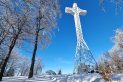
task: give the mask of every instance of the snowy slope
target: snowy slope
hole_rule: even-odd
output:
[[[60,75],[62,76],[58,75],[55,76],[51,75],[53,76],[49,75],[44,75],[35,77],[31,79],[27,79],[27,77],[4,77],[2,82],[106,82],[102,79],[101,79],[100,75],[96,74],[86,74],[82,75]],[[112,76],[113,82],[123,82],[123,74],[117,74],[116,76],[116,74]]]

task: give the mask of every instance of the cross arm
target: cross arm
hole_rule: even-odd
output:
[[[84,10],[79,8],[78,11],[79,9],[79,14],[82,15],[86,15],[87,14],[87,10]]]
[[[70,14],[74,15],[73,9],[68,7],[66,7],[65,10],[66,13],[70,13]]]

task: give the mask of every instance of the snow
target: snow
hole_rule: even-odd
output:
[[[84,74],[82,75],[46,75],[36,76],[30,79],[28,79],[28,78],[23,76],[15,77],[4,77],[2,82],[105,82],[101,77],[99,74]],[[113,81],[111,82],[123,82],[123,74],[114,74],[113,76],[112,74],[112,79]]]

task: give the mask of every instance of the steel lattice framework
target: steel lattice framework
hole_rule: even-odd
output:
[[[83,37],[83,35],[81,25],[80,19],[79,15],[84,15],[88,12],[85,10],[80,9],[77,5],[77,3],[74,3],[73,6],[73,8],[66,7],[65,12],[68,13],[72,14],[74,17],[75,24],[76,30],[77,42],[76,51],[75,58],[75,62],[74,73],[80,73],[78,74],[85,72],[87,72],[93,69],[93,66],[97,64],[96,63],[95,59],[94,59],[92,54],[85,41]]]

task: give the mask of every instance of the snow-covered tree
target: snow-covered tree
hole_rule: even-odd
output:
[[[45,74],[50,75],[56,75],[55,71],[51,70],[49,70],[45,72],[47,73]]]
[[[58,75],[62,75],[62,70],[60,70],[62,69],[58,70]]]
[[[37,58],[35,62],[34,71],[34,75],[41,75],[43,67],[41,59]]]
[[[14,76],[15,73],[18,67],[19,61],[21,58],[20,58],[21,56],[18,52],[14,51],[13,51],[10,57],[5,70],[4,75],[5,76]],[[12,73],[12,74],[11,75],[11,73]]]
[[[29,72],[29,66],[30,62],[29,59],[22,55],[18,52],[14,50],[11,55],[8,62],[7,61],[7,65],[4,72],[4,76],[15,76],[13,75],[22,76],[27,76]],[[3,57],[2,59],[4,59]],[[1,70],[1,66],[0,68]],[[1,65],[2,65],[2,64],[1,63]]]
[[[115,4],[115,12],[118,13],[122,8],[123,0],[99,0],[101,6],[103,11],[105,11],[105,9],[104,5],[109,2],[109,3],[114,4]]]
[[[111,50],[114,51],[115,50],[119,50],[117,51],[122,50],[123,50],[123,29],[121,28],[122,29],[117,29],[116,32],[115,36],[113,38],[115,44]]]
[[[114,64],[117,71],[120,72],[122,71],[123,73],[123,29],[121,28],[122,29],[118,29],[117,28],[116,33],[114,37],[114,45],[111,50],[109,50],[110,55],[112,59],[112,63]]]
[[[108,64],[109,65],[112,71],[113,72],[117,72],[115,73],[121,72],[119,73],[123,72],[123,29],[117,29],[116,32],[115,36],[113,37],[114,45],[112,48],[102,55],[101,59],[100,64],[105,64],[103,65]]]
[[[59,5],[58,0],[24,0],[31,8],[32,11],[33,9],[33,14],[32,12],[33,17],[32,18],[34,22],[33,21],[34,31],[34,50],[33,50],[31,63],[29,75],[28,77],[30,78],[33,77],[34,67],[36,54],[38,47],[38,46],[40,43],[43,48],[44,48],[49,44],[52,37],[51,34],[52,36],[52,32],[54,28],[55,27],[57,22],[56,21],[59,14]]]
[[[10,58],[13,50],[17,48],[17,46],[23,45],[21,44],[24,42],[30,40],[34,43],[34,49],[33,51],[31,65],[29,74],[29,78],[31,78],[33,75],[35,60],[36,52],[39,44],[41,44],[43,48],[47,46],[49,44],[52,37],[52,32],[54,28],[57,24],[56,20],[59,15],[59,7],[58,0],[21,0],[14,0],[16,1],[10,0],[0,0],[0,28],[0,56],[2,57],[1,61],[2,61],[0,73],[0,81],[1,81],[6,68]]]
[[[5,53],[5,56],[4,61],[1,67],[0,74],[0,81],[2,80],[3,74],[5,70],[5,68],[13,50],[18,43],[24,38],[29,31],[29,28],[31,28],[30,24],[29,20],[30,22],[30,16],[29,18],[30,14],[29,14],[30,12],[29,11],[23,8],[24,7],[26,6],[22,5],[22,2],[20,2],[21,0],[20,1],[4,0],[0,0],[0,7],[2,11],[3,9],[3,12],[0,12],[3,14],[0,14],[1,16],[1,20],[5,22],[2,22],[6,24],[3,28],[8,30],[2,33],[4,34],[1,36],[0,37],[4,37],[0,39],[2,42],[0,43],[3,43],[3,40],[5,43],[5,41],[9,42],[6,44],[4,44],[8,46],[7,53]],[[8,35],[9,39],[10,40],[5,40]]]
[[[17,75],[20,76],[27,76],[29,74],[29,70],[30,62],[28,58],[22,56],[19,63],[18,68]]]

